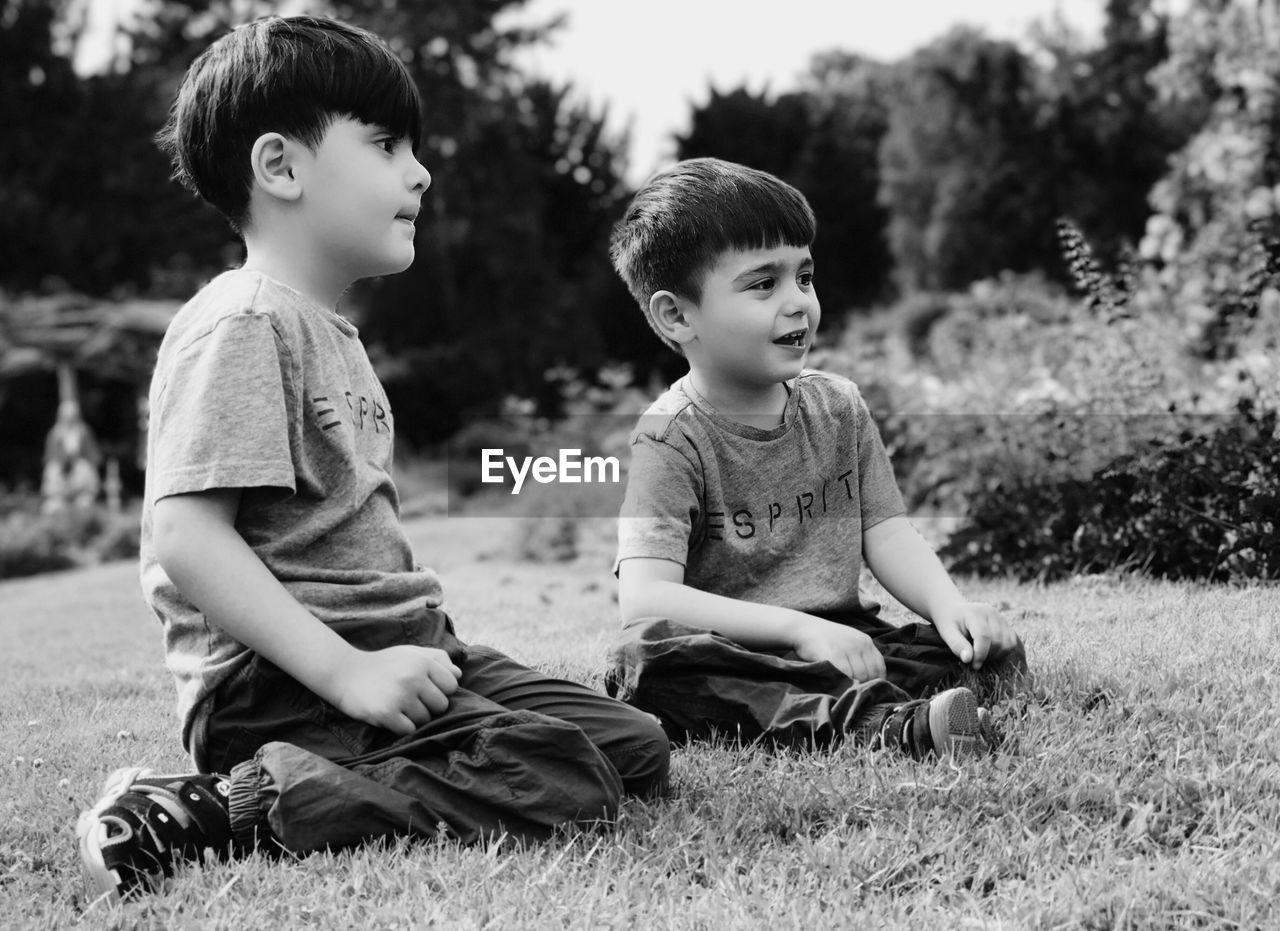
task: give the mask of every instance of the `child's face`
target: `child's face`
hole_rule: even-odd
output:
[[[357,279],[400,272],[409,267],[414,257],[415,224],[422,195],[430,184],[430,175],[416,158],[407,139],[393,137],[383,129],[348,118],[339,118],[331,125],[314,152],[306,153],[297,164],[303,191],[300,206],[304,214],[303,228],[318,267],[328,277],[346,279],[347,284]]]
[[[822,314],[813,281],[813,261],[808,247],[780,246],[772,248],[725,252],[704,279],[701,299],[687,314],[695,338],[684,347],[691,364],[708,386],[740,394],[771,388],[800,374]]]

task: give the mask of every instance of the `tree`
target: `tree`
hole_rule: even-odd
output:
[[[0,237],[7,245],[0,253],[0,281],[12,281],[22,273],[49,274],[54,266],[46,257],[56,250],[57,209],[50,210],[40,194],[54,189],[60,177],[57,161],[61,153],[60,137],[65,136],[81,101],[77,81],[68,60],[54,51],[53,26],[60,12],[52,3],[21,2],[6,3],[0,22],[0,124],[5,126],[5,142],[0,147]]]
[[[881,180],[879,154],[888,126],[888,101],[891,67],[855,54],[834,51],[815,55],[802,86],[810,112],[811,130],[795,170],[796,183],[811,200],[820,225],[814,248],[815,264],[819,274],[819,290],[825,307],[839,311],[871,306],[887,297],[892,285],[893,264],[887,241],[888,214],[878,199]]]
[[[743,87],[723,93],[711,87],[708,101],[692,111],[689,132],[676,137],[678,158],[717,157],[747,165],[785,178],[794,174],[810,128],[809,114],[804,98],[792,92],[773,99],[767,91],[755,94]]]
[[[885,130],[884,67],[857,56],[833,53],[815,57],[801,90],[775,97],[741,88],[725,93],[712,89],[707,102],[693,111],[689,132],[677,138],[678,157],[716,156],[774,174],[801,190],[810,202],[818,221],[818,235],[813,248],[823,306],[834,322],[852,307],[868,304],[883,295],[888,281],[889,263],[884,237],[885,215],[876,198],[879,184],[878,149]]]
[[[382,374],[401,423],[411,422],[417,439],[448,436],[469,412],[489,411],[506,395],[533,396],[551,413],[557,400],[542,375],[560,363],[591,372],[606,361],[605,337],[615,328],[602,322],[634,311],[625,290],[615,285],[607,254],[608,231],[627,193],[622,183],[622,143],[604,133],[605,116],[574,100],[567,89],[532,82],[515,95],[490,102],[453,158],[434,168],[436,180],[423,202],[430,214],[417,261],[407,273],[369,284],[364,298],[366,330],[381,346]]]
[[[1055,254],[1044,145],[1037,128],[1036,74],[1033,62],[1012,43],[992,40],[969,28],[957,28],[900,64],[881,153],[881,201],[889,212],[888,238],[901,286],[907,291],[955,289],[1005,270],[1019,271],[1048,266]]]
[[[64,0],[11,0],[0,20],[0,119],[7,129],[0,150],[0,238],[9,246],[0,253],[0,283],[17,291],[71,289],[93,295],[150,291],[156,267],[217,263],[229,235],[211,235],[204,211],[187,194],[164,182],[169,168],[150,140],[163,118],[171,89],[156,71],[134,66],[127,60],[101,74],[85,77],[76,74],[70,60],[78,33],[74,15],[78,7]]]
[[[1055,211],[1070,218],[1087,236],[1093,249],[1108,264],[1115,264],[1142,236],[1150,210],[1147,196],[1166,168],[1169,156],[1183,145],[1204,117],[1203,106],[1179,106],[1153,93],[1151,74],[1169,57],[1169,20],[1150,0],[1107,0],[1101,44],[1083,48],[1062,26],[1057,32],[1042,26],[1038,34],[1039,47],[1048,56],[1043,126],[1051,150],[1054,181],[1051,190]]]
[[[415,440],[442,440],[468,409],[493,408],[504,394],[552,396],[542,373],[565,359],[593,368],[618,349],[639,344],[616,321],[633,319],[629,299],[608,266],[606,236],[624,192],[621,140],[606,136],[603,113],[577,100],[572,90],[529,83],[511,65],[511,51],[552,34],[556,21],[530,27],[502,26],[499,14],[522,6],[525,0],[335,0],[308,8],[356,23],[385,36],[407,64],[424,98],[425,130],[420,155],[435,177],[419,225],[419,259],[406,275],[362,283],[348,297],[347,311],[358,316],[397,408],[402,435]],[[78,76],[69,63],[82,4],[78,0],[7,0],[0,28],[0,191],[0,285],[13,292],[77,290],[91,296],[188,297],[206,278],[242,257],[240,242],[216,213],[168,178],[170,168],[152,142],[188,64],[220,33],[280,6],[269,0],[153,0],[113,46],[116,55],[100,75]]]
[[[1172,157],[1168,171],[1151,192],[1153,214],[1140,248],[1152,271],[1144,288],[1147,300],[1173,307],[1187,322],[1193,349],[1204,356],[1230,356],[1260,305],[1260,291],[1268,282],[1265,242],[1280,239],[1280,57],[1280,3],[1275,0],[1195,0],[1172,24],[1171,58],[1154,76],[1162,98],[1207,114],[1200,130]]]

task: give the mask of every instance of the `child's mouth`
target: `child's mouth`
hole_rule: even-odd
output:
[[[808,328],[802,328],[786,334],[774,340],[774,344],[783,346],[804,347],[808,332]]]

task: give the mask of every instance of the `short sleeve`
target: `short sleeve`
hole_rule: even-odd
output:
[[[295,479],[290,440],[291,404],[286,390],[289,380],[270,318],[260,314],[236,314],[222,318],[211,329],[184,346],[176,347],[165,377],[152,396],[148,497],[153,501],[166,496],[214,489],[276,486],[294,491]]]
[[[855,409],[862,524],[864,530],[893,517],[905,514],[905,505],[893,473],[891,462],[877,427],[862,396],[859,392],[855,398]]]
[[[700,522],[702,482],[699,471],[685,455],[670,445],[647,435],[640,435],[633,443],[627,488],[618,523],[618,550],[614,568],[615,574],[621,560],[629,558],[661,558],[687,566],[688,554]]]

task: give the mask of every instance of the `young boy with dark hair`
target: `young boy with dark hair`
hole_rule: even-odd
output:
[[[245,240],[246,262],[208,283],[175,317],[162,343],[150,395],[151,422],[141,552],[143,593],[164,626],[166,661],[176,680],[182,739],[200,773],[168,776],[133,767],[115,772],[76,831],[89,892],[114,897],[157,886],[179,860],[260,848],[302,853],[394,836],[448,836],[467,842],[500,833],[540,838],[561,824],[611,818],[624,793],[653,794],[666,788],[669,742],[651,717],[583,686],[541,675],[488,648],[458,640],[435,573],[415,563],[401,526],[391,468],[395,421],[354,326],[337,313],[338,300],[355,279],[404,271],[414,259],[414,224],[431,177],[415,156],[421,128],[419,94],[404,64],[378,37],[331,19],[271,17],[240,27],[214,43],[190,66],[160,139],[182,182],[220,210]]]
[[[631,437],[632,461],[619,529],[616,569],[623,629],[606,682],[609,693],[659,716],[674,742],[718,734],[785,745],[825,745],[845,739],[904,750],[913,757],[974,755],[988,748],[986,713],[970,689],[956,684],[974,672],[1025,671],[1024,649],[1009,623],[989,605],[964,600],[932,550],[910,524],[881,439],[855,383],[803,367],[821,318],[810,247],[815,235],[815,218],[803,194],[771,175],[718,159],[684,160],[641,187],[612,233],[611,259],[659,337],[688,360],[690,370],[647,410]],[[858,588],[864,561],[884,588],[928,623],[887,624]]]

